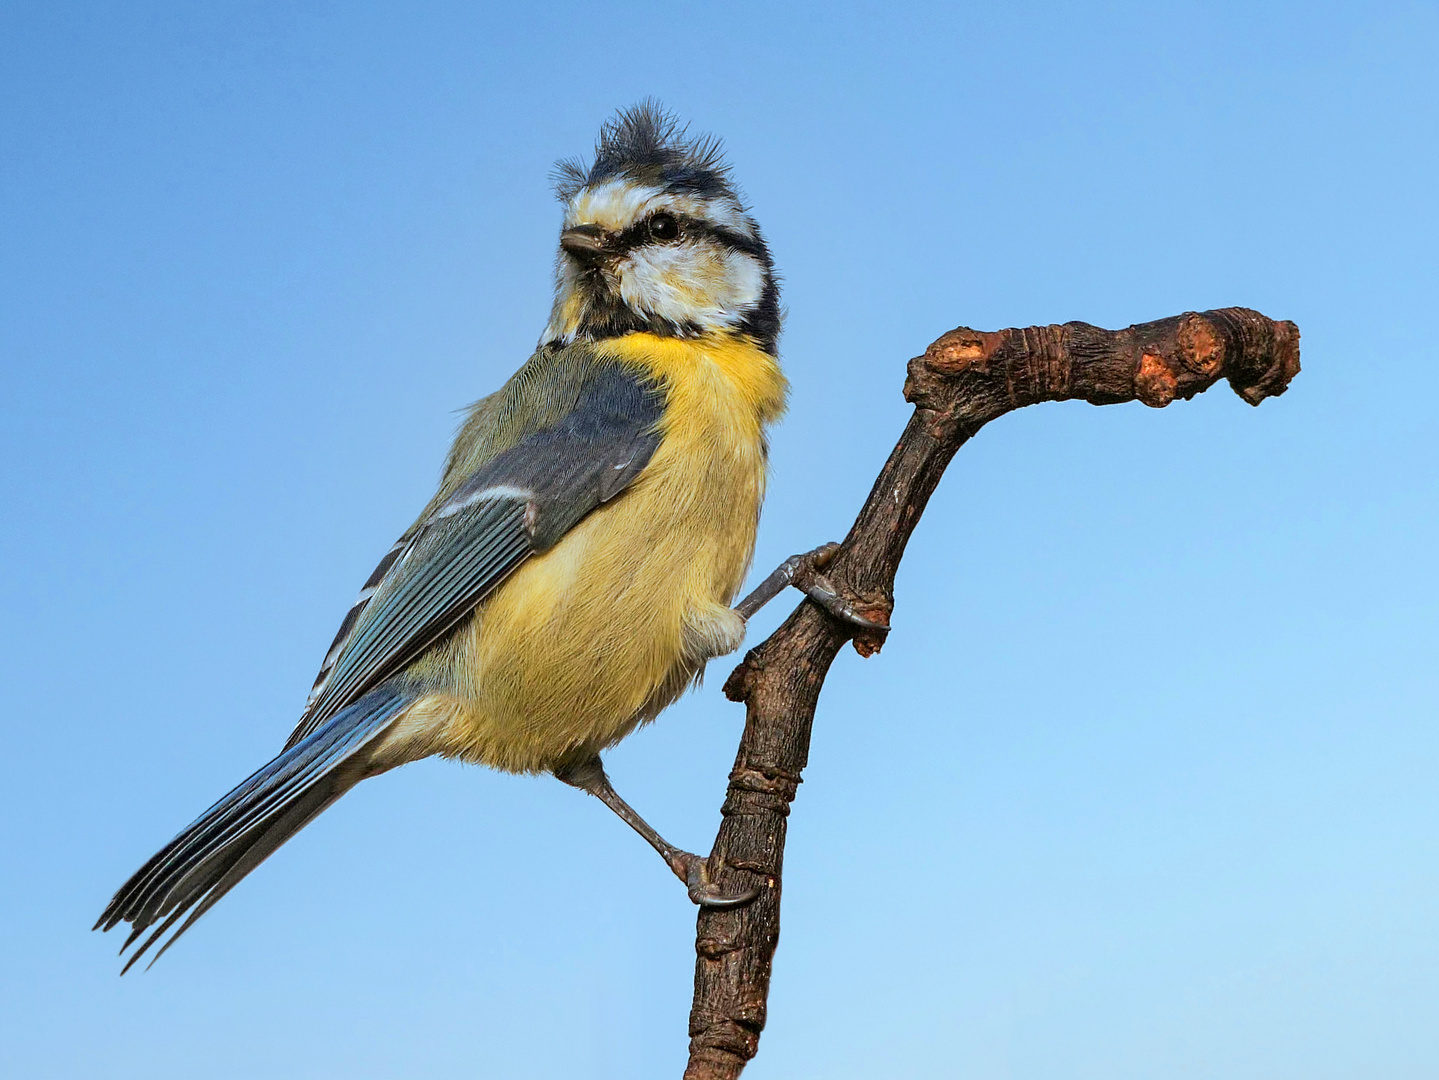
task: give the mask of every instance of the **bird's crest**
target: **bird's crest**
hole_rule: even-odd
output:
[[[554,190],[563,203],[572,200],[581,190],[621,176],[664,190],[708,197],[735,195],[720,139],[710,135],[690,137],[686,126],[651,97],[621,111],[602,126],[591,165],[576,157],[557,162],[553,174]]]

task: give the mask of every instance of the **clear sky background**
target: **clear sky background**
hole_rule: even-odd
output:
[[[0,824],[0,1074],[20,1078],[675,1078],[685,1055],[695,911],[655,856],[597,803],[555,782],[427,761],[361,785],[233,892],[151,971],[117,979],[116,938],[87,932],[112,890],[165,840],[280,747],[356,586],[429,495],[461,406],[493,389],[527,356],[546,317],[559,213],[546,179],[555,158],[587,152],[603,118],[648,94],[722,137],[784,273],[792,412],[777,433],[756,571],[845,531],[909,410],[900,397],[905,361],[946,330],[1082,320],[1113,327],[1212,306],[1248,305],[1301,326],[1304,370],[1287,395],[1253,410],[1223,387],[1165,410],[1052,404],[1001,419],[955,459],[899,575],[894,633],[880,658],[840,657],[821,703],[810,765],[791,820],[782,939],[756,1078],[1413,1078],[1439,1075],[1439,628],[1436,305],[1439,289],[1439,6],[1434,3],[919,4],[9,3],[0,10],[0,666],[6,686]],[[722,661],[709,682],[609,756],[618,787],[676,842],[708,848],[743,714],[720,697]],[[793,604],[787,597],[751,627],[756,643]]]

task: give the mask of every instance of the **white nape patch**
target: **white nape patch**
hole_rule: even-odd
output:
[[[682,324],[693,324],[708,330],[731,328],[741,323],[761,298],[764,285],[764,268],[754,257],[713,242],[700,241],[666,245],[647,245],[636,249],[619,263],[618,272],[621,299],[633,310]]]
[[[470,494],[458,499],[453,498],[444,504],[427,519],[428,523],[446,518],[482,501],[509,499],[525,502],[533,497],[533,492],[507,485],[495,485]]]
[[[737,200],[728,196],[712,198],[668,192],[624,178],[618,178],[580,191],[568,205],[564,221],[565,229],[582,224],[594,224],[612,232],[622,231],[656,211],[663,210],[720,225],[751,239],[755,238],[754,225]]]

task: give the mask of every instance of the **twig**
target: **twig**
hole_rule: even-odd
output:
[[[1299,369],[1298,328],[1247,309],[1230,308],[1181,315],[1112,332],[1081,323],[986,332],[960,328],[945,334],[910,363],[904,393],[916,408],[846,539],[824,567],[828,580],[854,610],[887,628],[894,580],[907,542],[952,456],[983,425],[1009,411],[1045,401],[1080,399],[1098,405],[1133,401],[1160,408],[1177,398],[1189,399],[1224,378],[1250,405],[1282,393]],[[748,906],[727,910],[701,909],[697,923],[695,991],[690,1021],[690,1054],[685,1080],[733,1080],[755,1054],[765,1021],[773,955],[778,941],[782,867],[787,817],[807,759],[816,704],[829,666],[848,639],[863,656],[882,646],[885,631],[858,629],[805,600],[769,638],[749,652],[724,685],[726,696],[747,705],[746,724],[730,779],[710,864],[727,893],[758,887],[760,896]]]

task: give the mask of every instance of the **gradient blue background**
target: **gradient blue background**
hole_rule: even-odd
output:
[[[19,1078],[676,1077],[685,1057],[694,911],[650,851],[593,801],[555,783],[428,761],[363,785],[266,864],[150,972],[117,979],[116,939],[87,933],[111,891],[159,844],[280,746],[353,590],[428,495],[461,406],[492,389],[526,357],[546,316],[558,214],[546,181],[553,159],[587,151],[601,119],[649,93],[723,138],[785,275],[792,413],[777,434],[757,567],[843,533],[905,418],[903,363],[946,329],[1084,320],[1111,327],[1231,303],[1299,322],[1305,369],[1288,395],[1252,410],[1223,387],[1172,408],[1049,406],[1003,418],[958,456],[909,550],[889,646],[879,659],[840,658],[820,707],[811,764],[791,821],[783,937],[756,1077],[1409,1078],[1439,1075],[1439,789],[1435,298],[1439,295],[1439,7],[1435,3],[806,5],[110,4],[8,3],[0,14],[0,579],[5,763],[0,808],[0,1073]],[[719,696],[723,661],[705,686],[609,757],[619,787],[677,842],[709,844],[742,713]],[[751,644],[782,618],[789,600],[755,620]]]

